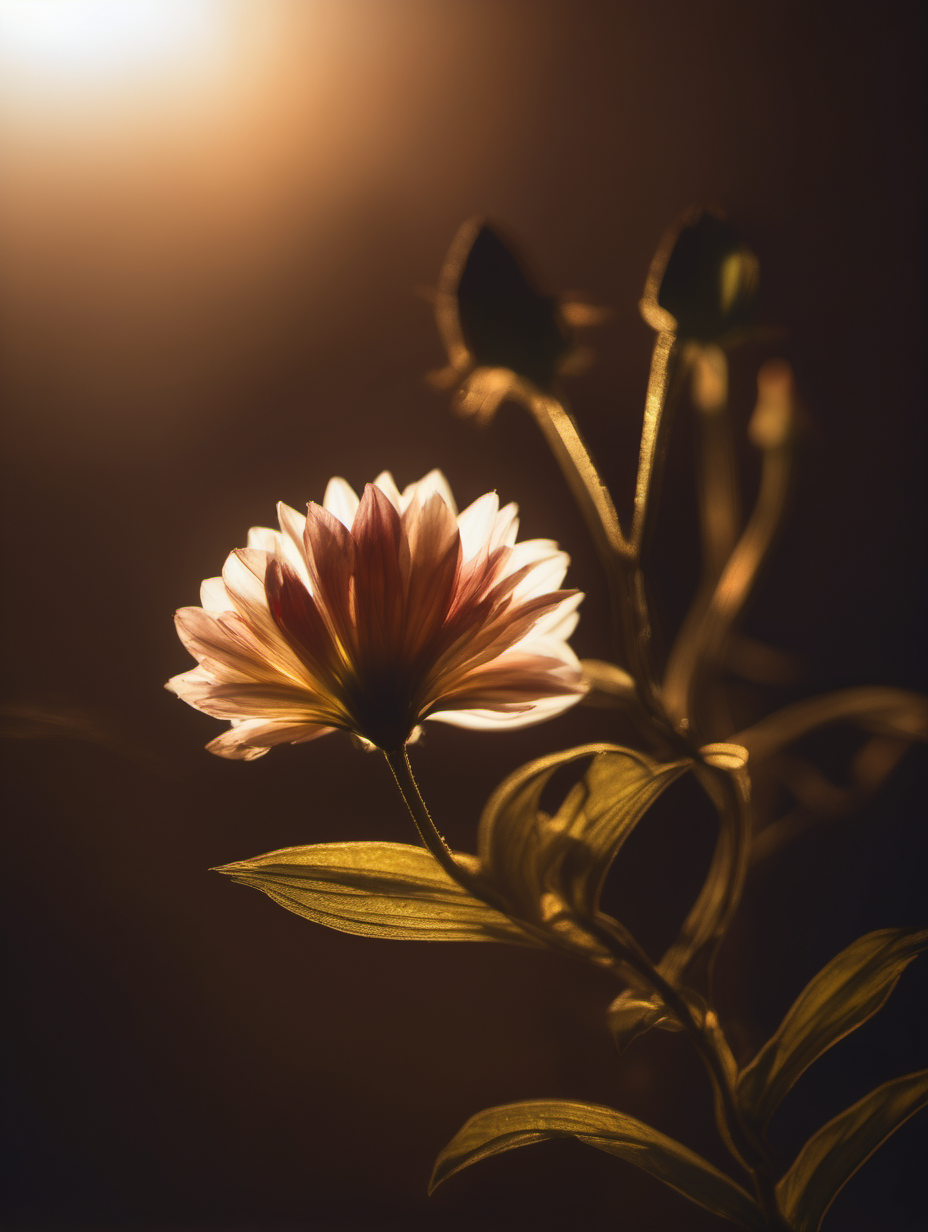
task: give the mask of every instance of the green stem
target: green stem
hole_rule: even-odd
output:
[[[654,966],[648,957],[618,923],[601,916],[596,921],[586,923],[591,935],[613,955],[617,975],[629,968],[645,981],[662,999],[691,1037],[710,1074],[716,1094],[717,1121],[724,1140],[732,1154],[752,1177],[761,1208],[769,1218],[775,1218],[776,1210],[771,1169],[762,1145],[741,1117],[729,1072],[716,1041],[698,1024],[685,1000]],[[448,875],[469,892],[496,909],[512,916],[509,905],[482,879],[456,857],[436,827],[416,782],[405,748],[383,753],[424,844]],[[531,933],[560,948],[555,937],[545,934],[529,923],[513,917]],[[578,956],[571,947],[571,956]]]
[[[663,730],[672,731],[661,706],[651,650],[652,635],[650,615],[637,552],[622,531],[614,503],[574,419],[565,405],[554,398],[535,393],[528,399],[529,407],[554,455],[585,520],[606,574],[616,640],[624,652],[625,664],[638,685],[642,703]],[[642,502],[642,521],[660,444],[660,420],[665,400],[667,367],[672,349],[672,335],[667,335],[671,344],[656,351],[645,421],[646,446],[643,440],[638,484]]]
[[[663,692],[667,711],[679,731],[690,731],[698,742],[716,737],[711,728],[712,717],[699,700],[717,693],[728,642],[746,603],[763,562],[777,534],[785,511],[792,475],[792,446],[788,434],[784,432],[782,438],[764,448],[760,491],[750,518],[722,570],[714,587],[695,602],[678,635],[668,661]]]
[[[411,815],[423,843],[445,872],[465,888],[473,893],[472,883],[474,879],[472,873],[460,863],[437,828],[430,814],[414,777],[405,746],[393,751],[384,750],[384,755],[402,797]]]
[[[711,1033],[698,1023],[685,999],[649,960],[642,961],[639,953],[626,947],[624,935],[614,933],[608,917],[600,917],[599,937],[610,939],[616,957],[636,971],[638,975],[652,987],[689,1035],[709,1074],[715,1095],[716,1119],[721,1136],[731,1154],[751,1177],[759,1205],[773,1228],[785,1228],[777,1212],[773,1169],[764,1145],[742,1114],[733,1082],[733,1063],[720,1029]]]
[[[463,863],[454,853],[436,827],[413,774],[406,747],[392,751],[384,750],[384,755],[402,797],[411,815],[423,843],[445,872],[469,893],[495,909],[512,918],[534,936],[540,936],[539,931],[514,915],[505,899],[472,868]]]
[[[665,434],[664,413],[668,405],[671,382],[675,366],[676,348],[676,335],[671,330],[659,331],[654,347],[647,390],[640,448],[633,520],[630,543],[634,559],[639,560],[646,533],[658,467],[663,455]]]
[[[529,407],[561,469],[570,490],[579,507],[602,560],[610,570],[615,560],[631,558],[631,548],[622,530],[612,498],[572,415],[566,405],[553,397],[535,392],[529,399]]]

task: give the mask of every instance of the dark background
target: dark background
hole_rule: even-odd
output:
[[[684,1038],[654,1032],[617,1057],[602,1018],[614,991],[606,977],[547,955],[494,946],[394,944],[319,929],[206,869],[280,846],[345,838],[413,839],[384,765],[338,736],[235,765],[202,751],[221,726],[162,691],[162,681],[189,665],[170,620],[253,525],[273,522],[274,502],[319,499],[332,473],[359,486],[388,466],[402,485],[440,465],[463,505],[491,487],[522,506],[524,536],[555,536],[574,558],[569,580],[590,593],[574,644],[581,655],[606,656],[605,606],[594,557],[555,468],[522,410],[506,406],[487,433],[455,420],[422,375],[444,363],[428,304],[414,288],[432,285],[459,223],[488,213],[521,239],[551,291],[580,291],[614,313],[590,338],[598,361],[569,391],[596,454],[627,508],[651,338],[635,307],[662,230],[693,201],[722,206],[762,259],[763,319],[784,329],[781,341],[749,346],[734,359],[739,422],[746,423],[756,365],[775,351],[792,359],[809,421],[791,520],[751,608],[747,629],[802,658],[801,684],[763,705],[855,683],[923,687],[923,201],[920,65],[915,4],[484,0],[267,4],[273,20],[238,50],[229,90],[183,103],[168,79],[137,109],[118,98],[95,109],[67,100],[36,117],[14,99],[4,113],[3,257],[6,663],[11,739],[5,742],[9,1141],[5,1225],[12,1232],[262,1232],[388,1229],[705,1229],[726,1227],[627,1165],[575,1143],[550,1143],[480,1164],[425,1198],[433,1156],[471,1113],[491,1104],[542,1096],[587,1099],[637,1114],[726,1166],[708,1115],[708,1085]],[[924,920],[923,757],[916,749],[861,814],[811,830],[757,872],[722,959],[722,992],[740,1047],[756,1047],[817,968],[863,931]],[[426,795],[452,844],[470,850],[480,806],[501,777],[530,757],[586,739],[622,736],[605,713],[584,710],[525,732],[483,736],[432,724],[414,759]],[[917,968],[908,971],[885,1011],[807,1073],[773,1124],[784,1165],[809,1133],[881,1081],[926,1064]],[[682,800],[644,825],[614,875],[609,901],[655,951],[670,938],[705,868],[712,828]],[[850,1182],[828,1217],[833,1232],[924,1227],[922,1125],[913,1120]],[[669,462],[656,578],[671,629],[697,573],[686,415]]]

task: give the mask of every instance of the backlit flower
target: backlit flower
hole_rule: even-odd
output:
[[[459,515],[445,477],[435,470],[400,493],[387,471],[366,487],[361,499],[342,478],[330,481],[322,506],[311,502],[305,517],[283,503],[278,508],[281,531],[253,528],[246,547],[229,555],[221,576],[202,583],[201,606],[181,609],[175,618],[180,638],[200,666],[171,680],[167,687],[195,708],[232,722],[231,729],[206,746],[223,757],[252,759],[278,743],[306,741],[339,729],[386,750],[399,749],[425,718],[472,728],[520,727],[551,717],[573,704],[583,692],[578,661],[565,642],[576,623],[580,593],[559,589],[569,558],[551,540],[516,541],[518,522],[514,503],[500,509],[494,492],[481,497]]]

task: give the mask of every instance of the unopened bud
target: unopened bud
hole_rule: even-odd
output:
[[[528,381],[543,393],[551,393],[561,362],[571,350],[572,343],[568,327],[557,300],[540,292],[511,245],[495,228],[479,220],[465,224],[454,241],[441,276],[438,307],[439,324],[446,341],[452,365],[459,368],[507,370]]]
[[[757,258],[729,225],[713,213],[698,208],[688,212],[676,229],[665,237],[651,265],[641,305],[642,315],[657,330],[673,330],[683,337],[702,342],[714,341],[748,322],[755,303],[759,270]]]

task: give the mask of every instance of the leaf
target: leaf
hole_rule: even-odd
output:
[[[833,1200],[850,1178],[880,1145],[911,1116],[928,1103],[928,1069],[887,1082],[841,1113],[816,1133],[805,1145],[789,1170],[777,1185],[778,1204],[795,1232],[816,1232]]]
[[[477,835],[481,863],[495,885],[517,906],[518,913],[528,919],[539,918],[546,894],[584,918],[595,914],[603,880],[621,844],[656,797],[689,767],[689,761],[660,764],[632,750],[610,745],[588,745],[544,757],[521,768],[498,788],[485,808]],[[573,786],[554,818],[540,811],[540,798],[555,769],[586,757],[594,758],[582,781]]]
[[[637,689],[633,677],[623,669],[607,661],[595,659],[583,659],[581,663],[584,684],[588,687],[581,700],[581,704],[598,708],[628,707],[638,704]]]
[[[536,915],[544,888],[538,869],[538,850],[543,841],[539,820],[541,796],[552,774],[560,767],[605,751],[613,751],[616,746],[605,744],[590,744],[548,755],[525,765],[508,777],[494,792],[483,811],[478,829],[478,853],[482,866],[493,883],[510,898],[524,915]]]
[[[662,764],[632,750],[619,748],[597,754],[587,771],[574,799],[565,801],[565,805],[551,821],[548,832],[555,832],[563,816],[563,836],[570,844],[564,855],[560,876],[564,896],[580,914],[592,914],[597,910],[603,883],[610,867],[622,845],[648,808],[665,789],[692,765],[688,760]]]
[[[607,1024],[620,1052],[638,1037],[654,1027],[678,1032],[684,1029],[676,1018],[669,1013],[660,997],[656,995],[646,997],[632,987],[624,991],[611,1003],[606,1012]]]
[[[694,772],[716,808],[719,820],[719,831],[709,870],[696,901],[684,921],[677,939],[662,958],[658,968],[666,978],[676,982],[696,957],[717,944],[738,906],[745,877],[750,846],[749,813],[750,781],[746,768],[747,755],[742,747],[734,744],[707,745],[704,751],[710,767],[729,771],[725,776],[714,774],[711,768],[696,765]]]
[[[820,727],[842,722],[853,723],[870,731],[920,741],[928,740],[928,699],[917,693],[886,687],[864,687],[833,692],[795,703],[762,720],[733,738],[748,749],[751,759],[755,762],[772,755],[802,736]]]
[[[765,1126],[784,1096],[800,1076],[822,1053],[874,1015],[886,1001],[905,968],[928,944],[928,930],[888,929],[875,931],[853,942],[814,977],[790,1008],[778,1030],[739,1077],[738,1092],[743,1106],[758,1123]]]
[[[552,1138],[573,1138],[631,1162],[699,1205],[750,1230],[760,1231],[766,1227],[762,1214],[746,1191],[694,1152],[639,1120],[606,1107],[581,1102],[532,1100],[489,1108],[473,1116],[438,1156],[430,1185],[430,1192],[445,1179],[476,1161],[517,1147]]]
[[[387,842],[344,842],[285,848],[215,869],[238,881],[261,890],[290,911],[337,930],[367,936],[401,939],[469,941],[501,941],[526,945],[535,944],[511,919],[468,894],[447,874],[429,852],[417,846]]]

